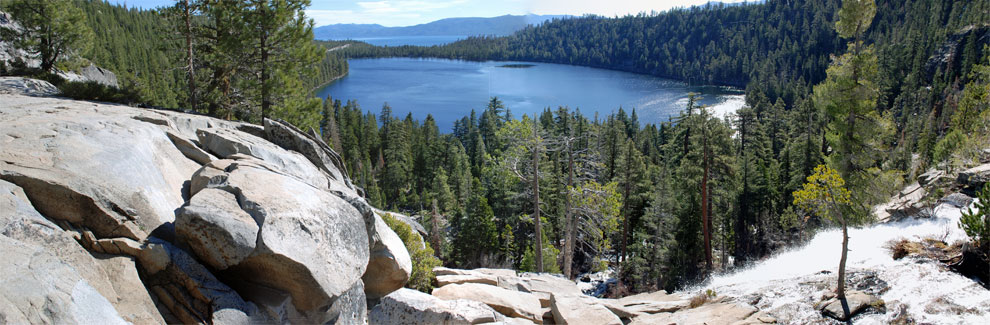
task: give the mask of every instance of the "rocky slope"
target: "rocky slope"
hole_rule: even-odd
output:
[[[195,115],[53,98],[9,94],[0,94],[0,254],[5,261],[0,268],[0,323],[327,323],[363,323],[367,316],[367,298],[379,298],[403,286],[412,267],[402,242],[366,203],[342,171],[339,156],[317,137],[278,121],[267,120],[263,126],[224,121]]]
[[[517,324],[694,324],[760,324],[775,323],[776,319],[760,311],[745,300],[683,293],[668,294],[661,292],[640,294],[617,299],[601,299],[583,294],[575,283],[559,275],[530,273],[517,273],[511,270],[497,269],[458,270],[441,267],[434,269],[438,286],[431,295],[408,289],[400,289],[386,296],[369,311],[369,322],[377,324],[469,324],[492,323]]]
[[[846,317],[843,305],[830,298],[838,252],[838,231],[821,232],[808,244],[732,274],[715,276],[709,283],[671,294],[657,292],[616,299],[600,299],[583,294],[577,284],[558,275],[525,273],[496,269],[435,269],[437,288],[430,294],[402,288],[410,275],[412,262],[400,238],[381,219],[382,212],[368,205],[347,177],[339,156],[316,136],[275,120],[266,120],[263,126],[221,120],[195,115],[49,97],[56,91],[43,82],[19,78],[0,78],[0,257],[7,263],[0,263],[0,323],[137,323],[213,323],[468,324],[491,323],[514,324],[691,324],[838,323],[822,314]],[[960,210],[974,202],[966,195],[990,180],[990,163],[952,175],[931,171],[877,211],[886,213],[885,222],[851,231],[849,308],[864,312],[851,321],[869,323],[982,323],[990,313],[990,291],[923,254],[891,255],[886,246],[894,241],[939,239],[944,243],[964,239],[958,224]],[[933,184],[952,190],[934,206],[924,203]],[[393,214],[420,232],[424,230],[410,217]]]

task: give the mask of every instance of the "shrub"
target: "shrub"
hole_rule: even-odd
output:
[[[400,237],[409,253],[413,265],[412,273],[405,287],[428,293],[432,290],[433,286],[432,281],[434,277],[433,268],[441,265],[441,261],[434,256],[434,250],[407,224],[391,216],[391,214],[386,213],[381,216],[386,224]]]
[[[134,91],[127,89],[120,89],[116,87],[108,86],[95,81],[87,81],[81,82],[69,81],[57,85],[63,96],[79,100],[85,100],[111,102],[125,104],[134,104],[141,103],[140,96]]]

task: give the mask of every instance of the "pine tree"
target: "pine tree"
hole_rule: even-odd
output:
[[[209,115],[227,119],[236,118],[250,120],[253,114],[245,104],[246,100],[241,89],[243,85],[238,79],[243,72],[241,65],[246,59],[248,39],[246,39],[247,25],[245,18],[246,7],[242,1],[200,0],[199,7],[204,23],[196,28],[197,50],[207,82],[205,83],[202,95],[199,99],[204,104]]]
[[[390,208],[397,208],[406,206],[410,203],[409,199],[413,162],[411,147],[411,136],[406,124],[391,116],[391,107],[385,104],[382,109],[381,120],[382,118],[382,155],[384,162],[383,178],[381,187],[384,193],[384,199]]]
[[[33,55],[37,55],[40,60],[40,69],[44,72],[52,72],[58,63],[74,55],[85,53],[91,45],[94,36],[93,32],[86,24],[86,16],[72,0],[11,0],[6,2],[2,6],[20,26],[20,30],[6,28],[0,29],[0,33],[3,39],[12,39],[15,46]]]
[[[830,165],[835,167],[843,178],[850,181],[854,187],[859,184],[858,179],[862,177],[861,173],[875,161],[875,148],[869,146],[871,133],[878,127],[878,117],[875,111],[877,92],[873,82],[877,73],[877,59],[872,45],[866,45],[863,37],[876,12],[876,7],[873,0],[845,0],[839,14],[839,20],[836,24],[836,30],[842,38],[852,39],[848,46],[849,51],[841,56],[837,57],[827,71],[828,76],[824,82],[814,87],[814,98],[816,105],[830,117],[829,128],[829,143],[834,146],[835,151],[828,158]]]
[[[313,123],[301,111],[314,109],[307,103],[297,103],[301,96],[308,96],[308,91],[296,93],[290,90],[303,88],[300,76],[313,71],[310,67],[319,61],[321,52],[313,42],[313,22],[305,16],[304,9],[310,5],[310,0],[249,0],[244,12],[249,39],[245,50],[249,50],[249,78],[256,89],[253,101],[258,105],[262,119],[271,116],[282,118],[292,116],[296,123]],[[280,112],[273,112],[277,107]]]

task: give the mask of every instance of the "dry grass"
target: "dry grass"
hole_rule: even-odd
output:
[[[709,297],[707,294],[703,293],[699,293],[691,298],[690,301],[689,308],[694,308],[698,307],[702,305],[706,302],[708,301]]]
[[[910,255],[918,255],[924,253],[924,248],[921,243],[915,242],[905,239],[901,239],[894,241],[890,242],[887,247],[891,252],[894,259],[897,260]]]

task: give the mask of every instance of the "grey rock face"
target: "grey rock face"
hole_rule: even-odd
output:
[[[371,252],[367,270],[362,277],[365,284],[365,293],[369,299],[376,299],[403,287],[410,277],[412,269],[412,264],[409,254],[402,241],[376,213],[373,217],[375,221],[374,227],[369,230],[371,238]]]
[[[5,105],[0,105],[0,140],[3,144],[0,153],[0,178],[16,184],[26,192],[37,210],[47,217],[91,230],[100,238],[123,237],[140,240],[161,225],[174,220],[174,210],[184,203],[183,188],[189,177],[198,167],[178,150],[160,126],[132,119],[137,110],[120,106],[99,105],[85,102],[33,97],[8,96],[4,98]]]
[[[255,249],[259,227],[253,218],[240,208],[236,197],[232,194],[221,190],[209,188],[196,193],[188,204],[177,211],[175,227],[179,240],[187,243],[201,260],[215,269],[223,270],[242,261],[250,255]]]
[[[268,322],[269,320],[260,313],[255,304],[244,301],[238,293],[220,281],[207,269],[190,256],[170,243],[151,236],[142,249],[139,258],[149,278],[149,289],[167,309],[171,311],[176,320],[183,323],[196,323],[209,319],[223,323],[236,324],[255,322]]]
[[[332,185],[322,171],[317,168],[301,154],[283,149],[262,138],[236,130],[221,128],[209,128],[196,131],[199,141],[206,149],[220,158],[227,159],[239,154],[256,158],[267,163],[266,167],[270,167],[274,171],[290,176],[319,189],[328,189]]]
[[[314,165],[321,169],[333,180],[343,183],[348,188],[353,190],[353,186],[345,175],[346,171],[340,156],[329,148],[329,146],[317,137],[314,137],[304,133],[290,124],[276,120],[264,119],[264,130],[268,140],[283,148],[301,153],[305,157]]]
[[[255,222],[258,227],[257,244],[249,255],[232,263],[227,268],[247,281],[247,287],[260,286],[278,289],[291,295],[293,304],[301,311],[312,310],[327,306],[350,289],[365,271],[369,257],[368,239],[363,216],[347,202],[340,198],[295,178],[272,171],[274,167],[263,161],[251,158],[232,162],[227,168],[225,182],[199,191],[194,196],[190,206],[194,205],[198,197],[214,190],[223,190],[235,196],[223,210],[240,211],[237,226],[244,226],[242,233],[249,232],[248,222]],[[217,253],[215,249],[190,242],[194,249]],[[218,171],[209,165],[202,168]],[[235,232],[232,226],[227,232]],[[253,220],[246,219],[249,214]]]
[[[449,300],[465,299],[483,302],[505,316],[524,318],[537,323],[542,322],[542,317],[543,313],[539,299],[532,294],[516,291],[509,290],[494,286],[472,283],[464,284],[453,284],[434,289],[432,295],[440,299]]]
[[[125,258],[99,260],[84,250],[67,234],[37,212],[21,189],[10,183],[0,180],[0,254],[5,262],[0,264],[0,319],[8,323],[89,323],[122,324],[126,322],[143,323],[159,323],[164,321],[158,314],[153,302],[139,281],[135,282],[137,275],[133,261]]]
[[[875,306],[880,302],[877,298],[860,291],[847,291],[845,299],[841,300],[834,298],[824,302],[821,306],[821,310],[822,314],[840,321],[844,321],[848,320],[855,315]]]
[[[963,186],[962,192],[967,195],[972,197],[976,197],[978,192],[990,181],[990,164],[984,164],[959,173],[957,179],[957,183]]]
[[[443,300],[430,295],[411,289],[403,288],[393,292],[382,298],[378,304],[370,311],[368,319],[370,324],[470,324],[489,323],[504,320],[503,316],[485,304],[475,301],[461,299],[457,300]]]
[[[619,317],[603,305],[598,302],[596,298],[580,294],[576,295],[562,294],[551,294],[551,308],[555,324],[600,324],[619,325],[623,324]]]

